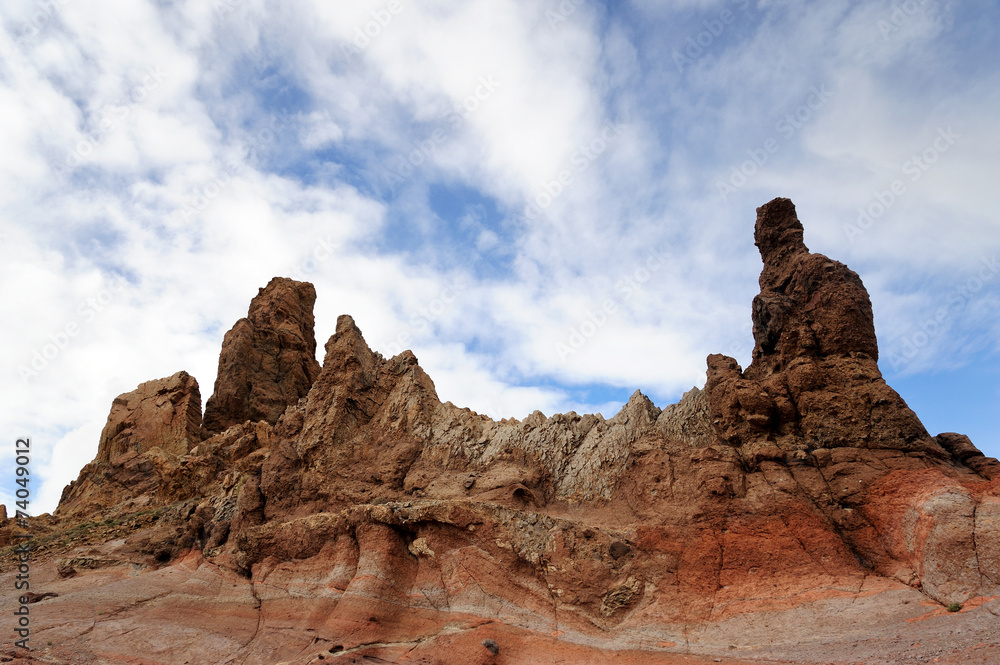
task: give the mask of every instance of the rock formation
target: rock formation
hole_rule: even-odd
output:
[[[714,425],[721,439],[750,456],[758,449],[771,445],[787,451],[844,447],[920,451],[933,455],[946,456],[898,394],[885,384],[877,365],[878,351],[869,297],[858,275],[845,266],[822,255],[810,253],[803,242],[803,229],[791,200],[778,198],[757,210],[755,239],[765,266],[760,277],[761,292],[753,300],[753,332],[755,343],[752,364],[743,373],[734,359],[718,355],[710,356],[707,387]]]
[[[107,463],[128,452],[140,454],[155,448],[174,455],[185,455],[200,441],[201,413],[201,398],[197,380],[182,370],[170,377],[140,384],[134,391],[120,395],[113,402],[107,423],[102,432],[95,461]]]
[[[841,264],[808,251],[791,201],[777,199],[758,209],[755,238],[765,264],[753,308],[755,351],[745,372],[731,357],[709,356],[707,384],[661,410],[638,390],[613,418],[571,413],[496,421],[438,399],[433,383],[410,351],[387,359],[371,349],[351,316],[340,316],[320,370],[313,357],[312,286],[276,278],[252,302],[249,314],[225,336],[216,388],[199,434],[189,418],[193,379],[181,373],[116,399],[97,458],[65,492],[54,520],[35,524],[52,545],[49,596],[31,611],[39,631],[63,645],[70,659],[122,660],[140,645],[154,662],[258,663],[389,662],[677,663],[678,654],[709,655],[707,662],[737,663],[767,657],[788,662],[893,662],[901,645],[934,645],[950,604],[982,664],[1000,653],[995,621],[1000,609],[1000,463],[984,457],[966,437],[948,432],[933,438],[880,374],[869,299],[858,275]],[[95,607],[115,621],[94,620]]]
[[[204,426],[205,435],[217,434],[234,425],[249,421],[265,421],[273,424],[289,404],[294,404],[308,393],[320,370],[315,357],[316,347],[313,311],[316,295],[314,287],[307,283],[276,277],[251,301],[247,318],[240,319],[225,336],[213,395],[206,404]]]

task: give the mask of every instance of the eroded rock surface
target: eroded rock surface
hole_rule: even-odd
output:
[[[734,359],[719,355],[710,356],[706,391],[717,436],[749,457],[762,447],[774,446],[787,451],[842,447],[918,451],[934,456],[948,456],[898,394],[885,383],[877,364],[878,352],[869,297],[858,275],[845,266],[822,255],[810,253],[803,242],[803,229],[791,200],[777,199],[757,209],[755,240],[765,265],[760,277],[761,292],[753,302],[753,331],[755,342],[752,363],[744,373]]]
[[[745,372],[731,357],[709,356],[706,385],[661,410],[638,390],[614,417],[568,413],[496,421],[439,399],[432,381],[409,350],[389,359],[370,348],[352,317],[340,316],[320,367],[312,358],[312,286],[276,278],[252,301],[249,314],[225,338],[216,390],[197,438],[186,428],[185,450],[110,436],[96,459],[65,492],[55,521],[38,527],[53,540],[51,597],[36,605],[58,607],[61,619],[41,628],[78,656],[121,659],[139,644],[159,643],[158,662],[316,663],[320,662],[678,662],[682,654],[709,655],[711,663],[752,660],[765,643],[773,660],[806,644],[882,643],[867,627],[888,627],[901,641],[947,619],[946,604],[962,604],[978,648],[1000,654],[990,631],[1000,610],[1000,467],[959,434],[930,435],[880,373],[869,299],[857,273],[807,249],[792,202],[778,199],[758,209],[755,237],[765,263],[752,313],[756,348]],[[115,622],[86,622],[90,606],[112,611]],[[826,645],[814,659],[793,662],[828,662]],[[164,640],[180,630],[191,642]]]
[[[128,452],[141,454],[155,448],[174,455],[186,455],[200,440],[201,414],[201,397],[197,380],[182,370],[167,378],[142,383],[134,391],[120,395],[114,400],[107,422],[101,434],[96,461],[107,463]]]
[[[312,284],[276,277],[251,301],[247,317],[238,321],[224,338],[214,392],[206,404],[204,426],[205,435],[218,434],[233,425],[262,420],[273,424],[288,406],[305,397],[319,373],[319,365],[315,357],[316,347],[313,310],[316,294]]]

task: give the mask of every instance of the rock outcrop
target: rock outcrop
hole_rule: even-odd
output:
[[[140,454],[155,448],[174,455],[186,455],[201,439],[201,397],[197,381],[186,372],[180,371],[170,377],[142,383],[134,391],[120,395],[113,402],[107,423],[102,432],[95,462],[108,463],[128,452]]]
[[[779,661],[799,645],[825,641],[815,662],[863,660],[870,657],[827,658],[831,644],[885,643],[884,628],[908,644],[929,643],[927,628],[961,604],[972,643],[996,656],[995,615],[1000,611],[1000,466],[958,433],[931,435],[880,374],[870,302],[859,276],[841,264],[807,250],[794,206],[783,198],[759,208],[755,236],[764,264],[753,312],[755,347],[752,363],[744,372],[732,357],[709,356],[707,384],[661,410],[638,390],[613,418],[571,413],[496,421],[439,399],[432,381],[409,351],[388,359],[370,348],[352,317],[340,316],[321,369],[311,360],[313,287],[277,277],[252,301],[249,314],[225,338],[216,387],[197,446],[187,425],[183,446],[165,449],[166,433],[128,439],[159,421],[170,399],[143,410],[117,400],[97,458],[64,493],[55,524],[42,525],[58,545],[49,597],[37,606],[56,609],[59,619],[41,625],[77,658],[123,658],[139,644],[158,644],[157,662],[315,663],[320,662],[677,662],[677,654],[708,654],[715,663],[765,657],[761,644],[784,646],[769,656]],[[105,608],[115,620],[94,629],[93,607]],[[166,633],[192,636],[171,643]]]
[[[207,401],[203,428],[206,435],[218,434],[233,425],[262,420],[273,424],[289,405],[306,396],[319,373],[319,364],[315,357],[316,350],[313,309],[316,298],[315,287],[307,283],[276,277],[251,301],[247,317],[239,320],[225,336],[213,395]]]
[[[744,373],[734,359],[719,355],[710,356],[706,389],[718,437],[750,458],[759,449],[773,445],[785,451],[837,448],[841,447],[917,451],[945,458],[946,453],[927,432],[899,395],[886,384],[877,365],[878,351],[869,296],[858,275],[844,265],[819,254],[809,253],[803,241],[803,228],[789,199],[776,199],[757,210],[755,241],[765,265],[760,277],[761,292],[753,300],[753,332],[755,343],[752,363]]]

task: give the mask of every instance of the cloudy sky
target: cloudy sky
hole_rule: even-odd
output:
[[[750,306],[761,264],[752,240],[755,208],[778,195],[792,198],[806,227],[806,244],[856,269],[872,294],[883,372],[932,432],[967,432],[987,454],[1000,455],[1000,287],[997,166],[1000,159],[999,7],[992,1],[620,0],[330,0],[7,0],[0,30],[0,274],[6,309],[1,334],[3,469],[11,469],[15,436],[32,436],[33,512],[53,511],[63,487],[92,459],[113,397],[145,381],[187,369],[210,395],[222,337],[273,275],[313,281],[320,347],[343,312],[352,314],[372,347],[388,356],[411,347],[434,380],[441,398],[498,417],[577,410],[613,415],[636,388],[664,407],[704,380],[706,354],[725,352],[747,365],[751,351]],[[0,502],[12,505],[13,480],[4,474]]]

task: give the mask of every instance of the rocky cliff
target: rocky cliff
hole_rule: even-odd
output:
[[[314,359],[312,285],[276,278],[253,300],[248,314],[225,336],[216,384],[201,424],[197,383],[183,371],[116,398],[95,459],[66,490],[55,517],[37,524],[45,590],[61,594],[38,604],[39,632],[76,662],[224,663],[411,662],[433,663],[680,662],[746,662],[764,657],[802,663],[855,661],[888,648],[877,662],[898,662],[904,644],[938,645],[944,620],[959,621],[980,663],[1000,655],[995,623],[1000,604],[1000,466],[958,433],[931,436],[880,373],[870,300],[858,275],[839,262],[808,252],[793,203],[779,198],[758,209],[754,238],[765,262],[753,308],[754,354],[746,371],[726,356],[709,356],[706,387],[661,410],[638,390],[616,416],[539,413],[499,422],[438,399],[433,383],[410,351],[388,359],[371,349],[351,316],[340,316],[320,367]]]
[[[317,294],[311,284],[275,277],[251,302],[247,317],[239,320],[225,336],[213,395],[207,400],[203,430],[206,437],[219,433],[234,425],[249,421],[263,421],[273,424],[287,407],[306,395],[321,370],[315,356],[316,349],[313,309]]]

